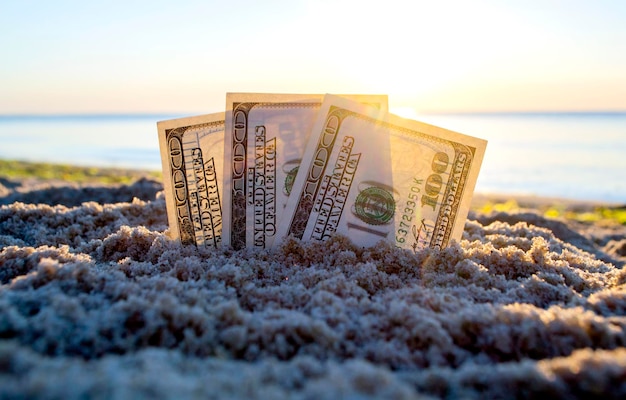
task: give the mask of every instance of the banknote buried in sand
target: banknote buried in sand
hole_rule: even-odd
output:
[[[453,240],[460,239],[487,143],[480,139],[390,114],[387,110],[387,95],[313,95],[228,93],[225,112],[157,122],[170,234],[183,243],[201,246],[230,246],[235,249],[279,247],[289,236],[306,241],[325,240],[337,233],[348,237],[358,246],[371,246],[382,240],[392,243],[397,247],[417,251],[423,248],[444,248]]]

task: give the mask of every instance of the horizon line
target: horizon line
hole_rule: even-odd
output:
[[[161,111],[163,112],[73,112],[51,113],[0,113],[0,118],[40,118],[44,119],[69,118],[83,118],[87,119],[94,118],[152,118],[156,117],[177,118],[181,118],[214,113],[220,111],[204,112],[197,113],[191,112],[187,113]],[[438,111],[430,110],[416,111],[417,115],[455,115],[478,116],[532,116],[587,115],[591,116],[612,115],[626,115],[626,109],[609,109],[605,110],[495,110],[491,111],[487,110],[470,111],[454,110]]]

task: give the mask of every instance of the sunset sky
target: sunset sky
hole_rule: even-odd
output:
[[[537,111],[626,110],[626,0],[510,1],[483,0],[463,1],[336,0],[236,1],[118,1],[100,2],[59,0],[51,1],[5,1],[0,4],[0,114],[107,113],[205,113],[223,110],[225,92],[388,93],[392,110],[405,112],[456,111]]]

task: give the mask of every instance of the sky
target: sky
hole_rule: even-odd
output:
[[[21,0],[0,3],[0,114],[162,113],[198,114],[224,110],[225,92],[326,93],[388,93],[391,109],[404,114],[432,112],[541,111],[618,111],[626,109],[626,1],[536,0],[409,1],[391,0],[327,0],[149,1]]]

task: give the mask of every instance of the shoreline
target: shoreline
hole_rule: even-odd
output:
[[[88,202],[104,204],[131,202],[136,198],[145,201],[152,201],[157,197],[162,196],[163,186],[162,174],[151,171],[116,168],[102,168],[42,163],[10,162],[0,160],[0,208],[14,203],[58,205],[69,207],[79,207]],[[508,219],[512,223],[518,219],[515,215],[522,215],[522,220],[532,214],[533,224],[545,225],[553,229],[551,221],[560,221],[567,225],[567,229],[576,232],[582,232],[590,241],[597,240],[601,241],[610,236],[626,236],[626,205],[616,203],[553,197],[547,197],[525,194],[487,193],[476,192],[473,195],[466,223],[473,220],[489,221],[491,217]]]
[[[131,191],[137,191],[145,200],[163,190],[163,177],[161,172],[141,169],[90,167],[78,165],[45,163],[37,163],[0,159],[0,205],[6,205],[15,202],[55,204],[62,204],[68,206],[77,206],[84,202],[90,201],[103,202],[132,200]],[[606,201],[589,200],[522,194],[473,192],[468,219],[478,214],[487,214],[497,212],[515,213],[531,211],[548,218],[557,218],[589,226],[596,225],[603,227],[626,228],[626,204]]]
[[[56,186],[68,185],[121,184],[129,184],[143,178],[154,179],[162,181],[162,171],[137,168],[105,167],[55,163],[49,162],[36,162],[6,159],[0,159],[0,185],[9,186],[19,186],[26,190],[30,186],[40,186],[47,183]],[[597,207],[614,207],[621,208],[626,207],[626,203],[619,202],[538,195],[534,194],[485,192],[475,191],[472,198],[472,209],[479,209],[490,203],[505,203],[512,200],[521,208],[535,208],[540,209],[556,205],[575,210],[587,210]]]
[[[578,211],[588,211],[599,207],[614,208],[622,208],[626,207],[626,203],[588,199],[580,199],[563,197],[545,196],[530,194],[475,192],[472,198],[472,209],[480,208],[489,203],[501,204],[514,200],[520,208],[540,209],[546,209],[550,207],[559,206],[567,210]]]

